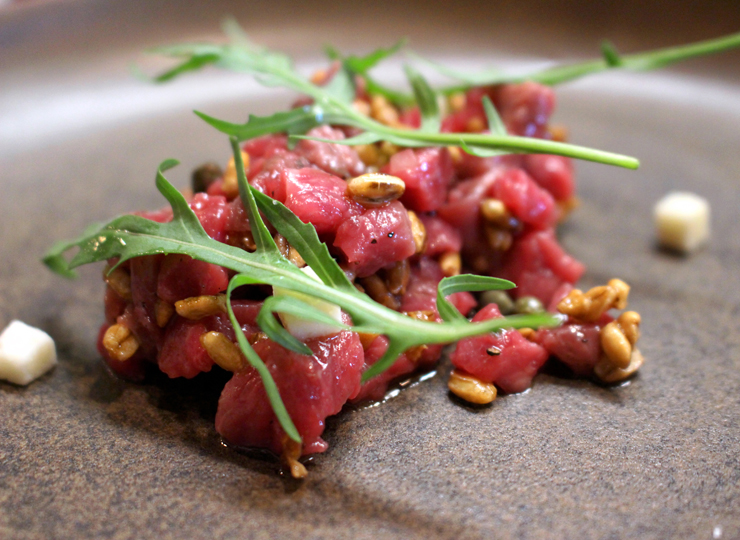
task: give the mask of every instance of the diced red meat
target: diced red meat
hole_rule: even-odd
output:
[[[390,264],[406,259],[414,254],[416,249],[411,228],[411,223],[406,210],[400,202],[396,201],[381,207],[367,209],[360,215],[353,216],[346,220],[338,227],[333,245],[340,249],[350,268],[359,277],[365,277]]]
[[[534,376],[548,358],[548,354],[543,347],[526,339],[517,330],[502,330],[498,332],[465,339],[460,341],[451,356],[453,365],[483,381],[493,383],[503,391],[509,393],[521,392],[530,387]],[[496,304],[489,304],[479,311],[472,320],[478,322],[502,317]],[[500,354],[492,354],[488,351],[500,351]]]
[[[200,343],[200,336],[209,330],[202,321],[192,321],[178,317],[174,317],[174,321],[169,326],[158,359],[159,368],[171,378],[181,377],[192,378],[202,372],[210,371],[213,365],[213,361]]]
[[[302,139],[296,146],[296,152],[324,171],[345,178],[360,175],[366,170],[354,147],[306,139]],[[313,137],[335,140],[342,140],[346,137],[342,131],[328,126],[320,126],[309,131],[307,135]]]
[[[288,138],[284,135],[273,134],[257,137],[249,140],[243,144],[242,149],[249,154],[251,160],[270,157],[280,150],[287,150]]]
[[[228,203],[226,224],[225,226],[227,235],[232,234],[244,233],[251,230],[247,213],[242,203],[241,198],[238,197]]]
[[[470,293],[466,291],[454,293],[446,298],[462,315],[467,317],[471,311],[478,303],[474,296]]]
[[[248,180],[257,189],[284,204],[305,223],[312,223],[345,269],[361,279],[408,259],[412,276],[400,300],[400,311],[436,311],[437,286],[443,275],[436,258],[447,252],[461,252],[464,267],[515,281],[514,297],[537,296],[553,311],[583,272],[583,265],[563,251],[552,232],[558,211],[554,201],[568,201],[573,195],[573,168],[568,158],[544,155],[516,155],[479,158],[463,152],[453,160],[447,148],[406,149],[395,154],[381,171],[401,178],[407,187],[400,201],[367,209],[347,197],[345,180],[367,170],[354,148],[334,143],[303,140],[289,151],[287,135],[267,135],[246,142],[242,147],[249,155]],[[106,288],[105,324],[101,328],[97,347],[112,370],[127,378],[142,379],[146,361],[155,361],[168,376],[190,378],[214,366],[199,340],[205,331],[218,331],[235,341],[234,330],[225,312],[192,321],[174,314],[162,329],[156,323],[156,305],[195,296],[220,294],[227,289],[230,273],[223,268],[175,254],[134,258],[124,266],[131,274],[132,299],[128,301]],[[364,352],[357,333],[345,332],[307,342],[314,356],[294,354],[271,341],[258,339],[254,347],[274,376],[284,402],[304,441],[303,454],[321,452],[328,446],[321,438],[326,417],[339,411],[345,402],[382,398],[391,382],[437,362],[442,350],[441,344],[407,351],[386,372],[361,385],[360,374],[383,355],[389,342],[379,335]],[[512,329],[460,341],[451,357],[455,367],[511,393],[525,390],[550,353],[580,375],[590,374],[600,354],[599,329],[612,318],[606,314],[595,325],[570,320],[560,328],[538,330],[532,343]],[[467,90],[463,108],[443,119],[442,132],[478,132],[487,128],[483,97],[490,96],[510,134],[547,138],[547,123],[555,105],[552,89],[532,82]],[[284,435],[275,417],[258,374],[250,367],[234,375],[222,392],[216,422],[218,430],[231,444],[267,448],[280,454]],[[210,238],[233,245],[242,245],[250,226],[240,199],[226,200],[221,179],[189,202]],[[480,201],[488,196],[500,199],[523,226],[512,228],[513,244],[507,251],[490,249],[480,214]],[[102,345],[103,332],[114,322],[129,327],[141,345],[127,362],[114,361]],[[256,323],[261,301],[235,299],[232,303],[239,324],[250,339],[260,331]],[[427,238],[425,252],[417,256],[407,209],[416,211],[425,226]],[[308,135],[336,141],[362,133],[357,128],[322,126],[311,130]],[[447,298],[465,315],[477,305],[471,293],[461,292]],[[400,112],[401,123],[414,128],[421,124],[418,106]],[[137,214],[160,223],[172,221],[170,208]],[[500,317],[497,307],[491,303],[476,314],[474,322]],[[360,78],[356,96],[370,99]],[[329,81],[340,65],[336,62],[324,80]]]
[[[487,94],[486,90],[482,88],[474,88],[467,91],[465,95],[466,97],[465,107],[461,110],[449,115],[443,119],[441,131],[446,132],[468,132],[471,120],[484,120],[486,117],[482,102],[483,96]]]
[[[462,248],[462,237],[459,231],[437,216],[424,215],[419,216],[426,230],[427,240],[424,255],[431,257],[448,252],[459,252]]]
[[[351,332],[341,332],[327,338],[309,340],[307,344],[315,354],[311,356],[302,355],[289,351],[269,340],[258,341],[253,347],[267,366],[275,381],[287,409],[303,440],[303,454],[322,452],[328,447],[321,437],[324,429],[326,417],[338,413],[349,397],[357,394],[359,387],[364,355],[358,335]],[[281,453],[283,432],[273,413],[259,375],[250,367],[236,374],[226,385],[220,398],[216,420],[216,428],[226,441],[237,446],[267,448],[276,453]]]
[[[105,319],[108,324],[114,324],[117,318],[122,315],[127,304],[127,302],[122,298],[108,285],[105,292],[104,303]]]
[[[285,182],[282,172],[284,169],[291,168],[301,169],[311,165],[307,159],[293,152],[279,150],[265,160],[259,173],[249,179],[251,185],[261,192],[279,201],[284,203],[286,195],[285,188]]]
[[[519,84],[509,84],[498,86],[493,93],[493,101],[509,133],[522,136],[533,137],[543,137],[546,131],[547,123],[555,107],[555,98],[553,90],[549,87],[533,82],[526,82]]]
[[[558,243],[552,230],[548,230],[529,232],[515,239],[512,248],[507,252],[505,261],[501,267],[494,272],[497,276],[513,281],[518,287],[512,292],[516,297],[527,296],[534,296],[540,299],[547,306],[555,291],[565,283],[573,284],[580,278],[584,270],[584,265],[566,253]]]
[[[251,180],[262,171],[267,160],[277,154],[286,153],[288,148],[287,141],[287,136],[274,134],[254,138],[248,141],[243,145],[242,149],[249,154],[249,169],[246,176]]]
[[[523,156],[523,165],[525,169],[538,185],[549,192],[556,201],[565,201],[571,198],[574,194],[574,190],[573,167],[571,159],[562,156],[533,154]]]
[[[557,219],[557,214],[553,198],[547,191],[540,187],[521,169],[511,169],[504,172],[491,186],[490,192],[493,197],[502,201],[512,215],[525,224],[540,229],[551,227]]]
[[[164,342],[158,358],[159,368],[171,378],[180,377],[191,378],[202,372],[206,372],[211,370],[213,363],[200,342],[200,337],[203,333],[213,331],[222,333],[228,337],[232,342],[236,342],[236,335],[227,313],[219,313],[194,321],[188,320],[178,316],[173,316],[167,327]],[[261,331],[255,320],[263,304],[261,301],[241,300],[232,300],[232,308],[236,318],[248,340]]]
[[[411,268],[411,277],[406,291],[401,300],[401,311],[432,311],[438,314],[436,302],[438,284],[444,276],[438,262],[425,257],[420,259],[418,263]],[[460,292],[449,295],[448,300],[465,316],[476,304],[476,300],[470,293]]]
[[[482,88],[474,88],[467,91],[465,108],[448,116],[443,120],[442,131],[447,132],[463,132],[470,131],[471,120],[478,119],[485,120],[486,116],[481,99],[488,94],[510,134],[533,137],[543,137],[546,131],[547,123],[555,107],[555,99],[553,89],[531,81],[526,83],[501,85],[492,89]]]
[[[165,256],[158,278],[156,288],[152,289],[161,299],[171,303],[190,297],[205,295],[216,295],[227,290],[229,278],[226,270],[222,267],[197,260],[185,255],[172,254]]]
[[[159,369],[172,378],[178,377],[191,378],[202,372],[210,371],[214,363],[200,343],[200,337],[203,333],[213,331],[223,333],[232,341],[236,341],[235,331],[226,313],[219,313],[194,321],[188,320],[175,315],[167,326],[164,341],[158,359]],[[257,316],[263,304],[261,301],[241,300],[232,300],[232,308],[236,318],[248,339],[260,331],[256,321]]]
[[[438,216],[461,232],[465,248],[473,248],[477,250],[481,235],[480,201],[487,196],[489,191],[503,173],[504,169],[493,169],[478,177],[460,182],[450,190],[447,202],[439,209]]]
[[[160,255],[144,256],[129,260],[131,280],[132,303],[128,304],[122,316],[127,316],[127,327],[134,333],[141,343],[141,347],[146,356],[153,357],[159,349],[163,336],[163,332],[156,323],[156,316],[155,309],[157,298],[157,281],[163,257]]]
[[[256,320],[259,313],[263,305],[262,301],[247,300],[239,299],[232,299],[231,304],[235,317],[248,337],[250,330],[256,333],[259,329]],[[215,324],[208,329],[214,331],[219,331],[223,333],[234,332],[227,315],[223,314],[223,322],[227,329],[223,329],[217,328]]]
[[[173,219],[173,212],[171,207],[167,207],[155,211],[151,211],[135,212],[134,215],[137,215],[158,223],[167,223]]]
[[[591,374],[595,365],[598,361],[600,356],[600,326],[592,323],[580,324],[569,323],[560,327],[539,330],[536,335],[536,341],[545,348],[550,355],[554,356],[571,368],[574,374],[578,376],[587,376]]]
[[[445,201],[448,187],[453,179],[454,171],[449,154],[446,148],[428,148],[417,150],[407,149],[397,153],[392,156],[388,165],[383,168],[383,172],[397,177],[403,180],[406,188],[400,201],[408,208],[417,212],[429,212],[437,210]]]
[[[196,193],[189,205],[198,218],[206,233],[212,238],[218,241],[223,241],[225,237],[225,231],[227,220],[229,216],[227,202],[225,197],[217,196],[210,196],[204,193]]]
[[[225,230],[229,214],[228,204],[225,198],[220,195],[211,195],[204,193],[197,193],[190,202],[189,205],[196,215],[203,226],[207,234],[212,238],[219,241],[223,241],[225,234]],[[165,223],[171,221],[173,217],[172,209],[168,207],[156,211],[146,212],[138,212],[134,214],[159,223]]]
[[[346,194],[347,189],[345,181],[336,176],[314,168],[284,169],[282,175],[286,193],[285,205],[305,223],[312,223],[316,229],[318,234],[334,233],[339,225],[350,216],[360,214],[363,210],[361,206],[348,198]]]
[[[400,112],[399,121],[403,124],[413,129],[418,129],[421,125],[421,114],[418,106],[414,106]]]
[[[362,385],[357,395],[352,397],[350,401],[354,403],[359,403],[370,400],[377,401],[381,400],[385,394],[390,383],[395,379],[403,375],[413,372],[416,368],[415,364],[409,360],[405,354],[402,354],[389,369],[367,381]],[[388,339],[383,336],[378,336],[373,340],[368,349],[364,351],[364,364],[366,369],[378,361],[386,351],[388,346]]]
[[[436,303],[437,287],[439,283],[444,276],[437,262],[431,259],[424,257],[419,260],[418,264],[413,265],[411,269],[411,277],[406,291],[401,300],[401,310],[406,312],[415,311],[432,311],[437,312]]]
[[[422,369],[429,368],[435,364],[440,357],[443,346],[428,346],[418,358],[414,355],[415,360],[411,360],[406,353],[399,356],[389,369],[365,382],[360,389],[358,394],[349,400],[353,403],[359,403],[370,400],[377,401],[383,398],[389,386],[393,382]],[[386,351],[388,346],[388,339],[383,336],[378,336],[371,343],[364,355],[365,370],[376,363]]]
[[[479,157],[461,151],[459,159],[453,161],[456,176],[462,179],[466,179],[482,175],[494,168],[516,168],[521,166],[521,161],[523,156],[515,154],[489,157]]]
[[[568,282],[564,283],[554,291],[549,303],[546,308],[547,312],[555,313],[558,311],[557,306],[561,300],[567,296],[574,288],[572,284]]]

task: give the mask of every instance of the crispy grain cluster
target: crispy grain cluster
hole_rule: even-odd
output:
[[[611,383],[622,381],[635,373],[644,362],[644,358],[635,346],[640,334],[639,327],[641,320],[639,313],[632,311],[625,311],[615,320],[602,327],[600,333],[601,356],[594,369],[595,375],[604,382]],[[569,316],[577,321],[596,322],[610,309],[626,309],[630,287],[622,280],[612,279],[606,285],[594,287],[585,293],[577,289],[572,290],[557,306],[558,311]]]

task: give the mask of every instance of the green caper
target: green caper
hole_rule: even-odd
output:
[[[490,290],[482,293],[480,299],[483,306],[493,303],[497,305],[502,315],[512,314],[515,310],[515,306],[513,301],[509,295],[505,291],[497,290]]]
[[[544,312],[545,310],[543,303],[538,298],[531,296],[526,296],[518,298],[514,304],[515,311],[520,314],[531,314]]]
[[[201,192],[205,192],[212,183],[223,176],[223,171],[217,164],[209,162],[210,163],[205,163],[194,170],[191,177],[191,187],[195,193]]]

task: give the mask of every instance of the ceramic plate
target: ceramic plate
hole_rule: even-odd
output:
[[[407,34],[420,51],[459,66],[482,67],[495,61],[516,67],[556,58],[586,58],[604,33],[633,50],[709,37],[738,28],[740,17],[733,3],[708,3],[694,20],[681,14],[689,2],[678,3],[669,29],[656,2],[628,4],[621,20],[596,7],[559,13],[543,4],[478,8],[462,3],[458,12],[447,6],[359,6],[275,3],[190,5],[120,1],[43,3],[0,12],[0,175],[4,192],[0,198],[0,325],[17,317],[52,334],[59,350],[59,366],[26,388],[0,383],[0,535],[4,538],[527,538],[740,538],[740,274],[739,193],[740,57],[737,52],[658,73],[605,75],[559,88],[556,122],[569,126],[571,141],[640,157],[643,166],[636,172],[580,162],[577,178],[582,205],[560,232],[564,247],[587,265],[584,288],[617,276],[632,284],[631,307],[643,315],[641,349],[648,361],[637,377],[616,389],[542,373],[525,394],[500,397],[490,408],[472,409],[451,398],[445,388],[450,363],[442,362],[438,375],[373,408],[346,410],[329,421],[325,436],[331,448],[308,465],[309,477],[301,482],[279,475],[275,464],[224,448],[212,425],[222,377],[180,381],[158,377],[137,385],[113,378],[100,363],[94,344],[102,313],[101,267],[84,268],[78,281],[67,281],[48,272],[38,259],[53,242],[76,235],[87,223],[130,210],[162,206],[153,182],[157,163],[170,156],[182,160],[171,179],[183,187],[192,168],[207,160],[227,161],[229,142],[190,113],[193,107],[235,121],[286,106],[292,96],[265,92],[245,78],[213,72],[155,88],[129,75],[132,60],[153,71],[164,64],[138,55],[145,45],[215,36],[220,15],[233,12],[258,39],[296,54],[306,69],[318,65],[320,46],[328,41],[359,52]],[[653,205],[667,190],[692,190],[711,201],[712,243],[691,257],[677,257],[656,248],[651,213]],[[387,75],[398,78],[395,64]]]

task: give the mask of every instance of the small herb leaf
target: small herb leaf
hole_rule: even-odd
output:
[[[250,115],[248,121],[244,124],[235,124],[217,119],[201,112],[195,111],[196,115],[213,127],[225,134],[236,137],[242,141],[269,134],[283,132],[290,132],[294,131],[300,133],[305,132],[320,124],[312,107],[302,107],[285,112],[281,112],[265,117]]]
[[[352,76],[346,68],[341,67],[334,75],[330,82],[324,87],[327,94],[341,102],[351,104],[355,96],[355,88]]]
[[[257,204],[268,220],[299,254],[314,271],[324,284],[333,288],[351,292],[357,291],[345,274],[331,256],[325,243],[320,241],[313,225],[304,223],[292,212],[281,203],[252,188],[252,192]]]
[[[498,278],[468,274],[461,274],[461,275],[445,278],[441,280],[438,286],[437,299],[437,308],[440,315],[446,321],[464,320],[464,317],[459,312],[446,298],[448,296],[457,292],[474,292],[490,290],[507,290],[515,287],[514,283],[510,281]]]
[[[387,48],[379,48],[365,56],[349,56],[344,58],[335,50],[332,51],[337,54],[332,60],[341,60],[345,68],[352,73],[364,77],[366,84],[366,90],[369,95],[382,95],[392,103],[401,106],[410,106],[414,104],[414,98],[406,94],[387,87],[379,83],[370,75],[369,71],[382,61],[395,54],[406,44],[406,40],[401,40],[392,46]]]
[[[636,169],[640,165],[636,159],[620,155],[557,142],[505,135],[470,133],[438,133],[439,114],[436,99],[430,99],[434,94],[424,79],[413,70],[407,71],[424,116],[424,128],[420,130],[400,129],[387,126],[363,115],[348,102],[347,81],[340,79],[335,89],[314,85],[297,72],[285,55],[242,42],[221,46],[183,46],[159,50],[174,57],[216,55],[215,65],[228,69],[252,74],[264,84],[289,88],[308,95],[316,101],[313,105],[278,115],[259,119],[253,117],[243,125],[221,121],[199,112],[201,117],[217,129],[241,141],[259,134],[287,132],[298,137],[319,123],[354,127],[372,135],[361,135],[340,141],[328,141],[337,144],[354,145],[383,140],[405,147],[418,147],[459,145],[461,140],[476,155],[498,155],[502,153],[549,153]],[[356,63],[357,69],[371,65],[371,60]],[[376,57],[384,57],[380,52]],[[345,69],[352,72],[351,66]]]
[[[347,68],[356,74],[360,75],[364,75],[371,69],[375,67],[382,61],[396,54],[402,48],[406,45],[407,39],[401,39],[390,47],[384,48],[379,48],[364,56],[348,56],[343,61]]]
[[[257,247],[256,252],[260,254],[277,257],[281,254],[276,244],[259,213],[256,202],[252,193],[252,189],[247,182],[241,150],[235,137],[230,137],[237,173],[237,178],[240,196],[243,206],[247,213],[251,231],[254,240]]]
[[[405,71],[408,79],[412,87],[415,99],[421,114],[421,131],[432,133],[439,132],[441,121],[439,109],[436,95],[422,75],[410,66],[405,66]]]
[[[468,73],[457,70],[438,62],[428,59],[413,51],[409,51],[408,55],[416,60],[430,67],[439,73],[451,79],[457,80],[471,86],[479,86],[488,84],[487,81],[505,76],[502,70],[495,68],[489,68],[478,72]]]
[[[531,81],[547,85],[560,84],[612,69],[623,69],[635,71],[642,71],[662,68],[674,63],[705,55],[718,53],[735,48],[740,47],[740,32],[722,37],[680,46],[670,47],[629,55],[619,55],[613,45],[609,44],[602,45],[603,58],[574,64],[560,65],[520,75],[516,75],[487,71],[469,74],[463,74],[425,59],[420,59],[426,63],[435,66],[437,70],[464,83],[447,87],[441,90],[445,94],[455,93],[473,86],[481,86],[516,83]]]
[[[499,114],[488,96],[487,95],[482,98],[482,102],[488,123],[490,132],[497,135],[504,136],[507,134],[506,128]]]
[[[618,52],[611,42],[605,41],[601,44],[602,57],[603,55],[604,59],[609,67],[614,68],[622,66],[623,62]]]

